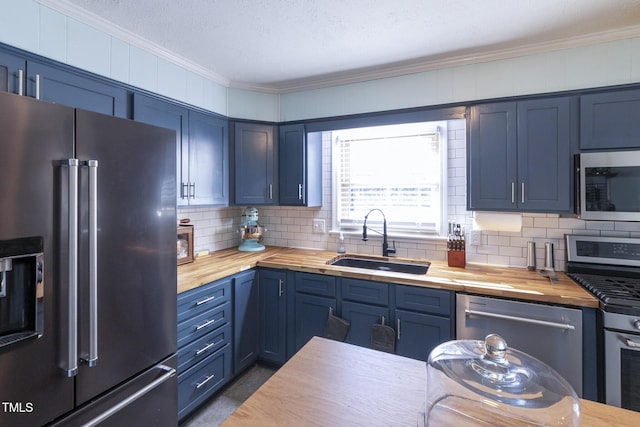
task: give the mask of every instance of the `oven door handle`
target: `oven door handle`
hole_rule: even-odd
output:
[[[484,317],[500,319],[509,320],[525,323],[556,328],[565,330],[570,331],[575,331],[575,326],[570,324],[553,322],[535,319],[532,319],[515,316],[480,311],[468,309],[465,309],[465,314],[467,317],[473,315]]]
[[[640,342],[635,341],[627,337],[623,337],[622,341],[626,346],[635,350],[640,350]]]

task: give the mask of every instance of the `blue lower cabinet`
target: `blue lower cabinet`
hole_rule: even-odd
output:
[[[396,309],[394,314],[395,318],[396,340],[396,354],[415,359],[426,361],[431,351],[438,345],[449,340],[453,339],[453,331],[451,318]]]
[[[287,276],[286,272],[274,270],[261,270],[259,273],[259,307],[258,311],[259,321],[259,359],[266,362],[281,365],[285,363],[287,359],[286,349],[287,343],[286,332],[287,334],[287,300],[289,289],[287,285]]]
[[[234,375],[239,373],[255,363],[258,357],[258,284],[255,270],[251,270],[234,276],[233,280],[234,298],[234,314],[233,319],[234,336],[233,340],[234,346]]]
[[[222,348],[185,372],[178,377],[178,418],[181,420],[207,399],[211,396],[231,378],[232,351],[230,342]]]
[[[192,366],[209,356],[231,341],[231,323],[227,324],[192,342],[179,348],[177,353],[178,357],[178,372],[183,373]]]
[[[385,323],[389,325],[389,309],[386,307],[376,306],[346,301],[342,302],[340,317],[350,322],[350,328],[345,342],[365,347],[371,347],[371,332],[373,324],[381,324],[384,318]]]
[[[231,320],[231,303],[227,302],[223,304],[178,324],[178,347],[179,349],[186,344],[205,335],[230,322]]]
[[[178,351],[178,418],[181,420],[217,391],[220,387],[231,379],[233,366],[232,353],[233,332],[231,286],[232,280],[225,278],[178,295],[177,325]]]
[[[336,313],[336,298],[322,297],[323,296],[305,294],[297,292],[295,298],[295,349],[296,351],[303,347],[313,336],[322,336],[323,334],[330,310]]]
[[[330,297],[336,297],[336,277],[319,274],[297,272],[295,275],[295,288],[297,292],[301,292],[316,295]]]
[[[178,319],[178,323],[209,310],[231,300],[231,279],[222,279],[180,294],[179,293],[177,303]]]

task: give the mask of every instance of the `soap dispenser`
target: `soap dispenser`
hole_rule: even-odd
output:
[[[342,232],[340,232],[339,239],[339,244],[338,251],[336,251],[340,254],[344,254],[346,251],[345,252],[344,241],[344,236]]]

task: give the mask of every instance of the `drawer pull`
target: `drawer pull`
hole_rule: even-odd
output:
[[[195,305],[198,306],[202,305],[203,304],[207,303],[216,299],[216,296],[212,296],[210,297],[209,297],[199,301],[197,301]]]
[[[216,322],[216,319],[211,319],[213,320],[209,320],[204,323],[200,325],[196,326],[196,331],[197,331],[204,328],[209,326]]]
[[[206,377],[202,382],[198,383],[196,383],[196,389],[198,389],[202,387],[208,382],[214,378],[216,376],[213,374],[211,375]]]
[[[195,353],[196,356],[198,356],[203,353],[207,351],[218,344],[217,342],[211,342],[213,343],[208,343],[206,346],[201,349],[197,350]]]

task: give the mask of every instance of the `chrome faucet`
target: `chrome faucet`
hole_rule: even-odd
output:
[[[386,257],[396,253],[395,242],[393,240],[393,247],[389,248],[388,241],[387,229],[387,225],[386,218],[382,210],[378,209],[371,209],[365,216],[363,228],[362,241],[368,241],[367,232],[367,227],[366,223],[369,215],[374,211],[377,211],[381,213],[383,217],[383,231],[381,234],[379,231],[372,229],[371,230],[383,236],[382,253],[383,256]]]

